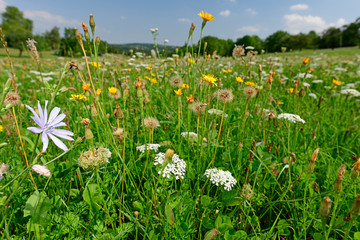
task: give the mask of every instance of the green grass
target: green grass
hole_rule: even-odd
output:
[[[340,93],[346,87],[360,91],[358,47],[330,50],[309,50],[280,54],[259,55],[251,62],[245,57],[241,59],[225,58],[194,58],[196,64],[189,65],[185,58],[164,61],[150,58],[136,58],[132,60],[125,56],[107,55],[97,58],[102,68],[98,69],[89,64],[89,73],[84,59],[62,59],[45,52],[41,57],[41,69],[43,73],[53,72],[52,80],[42,83],[41,76],[31,71],[40,69],[27,52],[22,58],[15,57],[16,52],[11,52],[21,104],[12,107],[8,105],[1,110],[0,145],[1,161],[10,166],[0,182],[0,237],[6,239],[243,239],[338,239],[348,236],[355,239],[359,235],[358,204],[352,206],[359,192],[354,156],[360,157],[359,97]],[[40,154],[43,144],[28,128],[37,124],[31,119],[32,114],[24,105],[34,108],[53,98],[49,111],[58,106],[66,115],[64,128],[73,132],[75,141],[62,140],[70,149],[64,152],[51,141],[45,153]],[[167,159],[161,164],[155,164],[157,154],[171,149],[186,162],[185,175],[177,180],[173,174],[168,178],[160,174],[175,158]],[[236,182],[229,191],[212,183],[204,174],[209,167],[229,171]],[[289,113],[299,115],[306,123],[296,123],[269,115],[268,109],[277,114]],[[173,76],[179,76],[189,87],[182,90],[182,96],[177,96],[174,91],[182,87],[173,86]],[[233,100],[225,103],[216,96],[219,89],[228,89],[234,96]],[[45,165],[52,172],[49,178],[29,169],[35,164]],[[255,97],[246,97],[244,92],[246,82],[256,82]],[[5,81],[9,76],[11,67],[4,56],[0,75]],[[161,125],[151,130],[143,124],[146,117],[155,117]],[[147,143],[160,144],[158,152],[146,149],[143,153],[135,149]],[[112,154],[108,160],[95,150],[101,147],[107,148]],[[312,172],[308,166],[316,148],[320,148]],[[334,182],[340,177],[344,188],[338,193],[334,193]],[[207,83],[203,77],[212,73],[217,80],[217,86]],[[331,209],[320,206],[327,195],[331,200]],[[116,97],[109,94],[108,87],[116,87],[121,96]],[[69,99],[82,92],[88,99],[79,101]],[[212,108],[224,111],[228,116],[207,113]],[[192,108],[197,102],[205,111],[199,115]],[[338,169],[344,163],[346,167],[345,175],[338,177]],[[13,86],[7,89],[3,80],[3,97],[8,91],[14,92]],[[181,136],[181,132],[199,133],[194,137]],[[310,64],[302,65],[303,57],[311,57]],[[268,84],[268,74],[274,72],[272,84]],[[64,64],[71,61],[78,65],[78,69]],[[91,83],[87,92],[82,88],[85,83]],[[87,128],[82,122],[86,117],[90,122]],[[121,109],[122,114],[114,115],[115,108]],[[351,221],[343,221],[350,211]],[[236,82],[236,76],[244,79],[243,83]],[[99,97],[93,93],[98,89],[102,89]],[[97,57],[88,57],[89,62],[95,62]],[[341,81],[342,85],[336,86],[333,79]],[[93,164],[94,156],[99,159],[97,166]],[[195,101],[191,103],[187,101],[191,94]],[[86,169],[84,162],[94,167]],[[304,76],[297,75],[311,70]],[[324,80],[320,84],[313,80]]]

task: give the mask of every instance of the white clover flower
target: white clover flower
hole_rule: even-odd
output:
[[[208,169],[206,170],[204,175],[214,184],[217,186],[223,186],[225,190],[230,191],[232,188],[237,182],[237,180],[232,176],[231,172],[227,171],[225,171],[215,168],[211,168],[213,169]]]
[[[323,80],[314,80],[311,82],[316,84],[319,83],[323,83]]]
[[[306,82],[303,82],[303,86],[306,87],[310,87],[310,84]]]
[[[46,177],[50,177],[51,175],[51,173],[49,169],[45,166],[40,165],[36,164],[37,165],[33,165],[31,169],[40,175],[42,175]]]
[[[293,122],[293,123],[300,122],[304,124],[305,124],[305,121],[299,116],[294,114],[286,113],[283,113],[279,114],[277,118],[279,119],[283,119],[282,118],[287,120]]]
[[[359,97],[360,96],[360,92],[355,89],[344,89],[339,92],[342,94],[347,95],[351,95],[355,97]]]
[[[136,150],[142,152],[140,153],[144,153],[146,149],[147,146],[147,150],[152,150],[156,152],[159,150],[157,149],[161,146],[158,144],[146,144],[148,145],[143,145],[136,147]]]
[[[65,151],[68,150],[67,146],[61,141],[57,137],[63,138],[64,139],[73,141],[74,139],[70,137],[74,135],[73,133],[67,130],[61,129],[56,129],[56,127],[66,126],[65,122],[60,122],[67,116],[64,114],[59,114],[60,108],[56,107],[50,112],[49,119],[47,112],[47,105],[48,101],[45,101],[44,111],[41,107],[40,102],[38,102],[38,108],[39,116],[34,109],[27,105],[25,106],[35,115],[31,117],[40,128],[34,127],[28,127],[27,129],[34,133],[42,133],[41,139],[43,144],[42,152],[45,152],[48,146],[49,142],[48,136],[54,142],[56,146]]]
[[[182,159],[180,159],[178,155],[174,154],[171,160],[162,170],[158,171],[158,174],[169,179],[173,176],[174,176],[176,180],[180,179],[184,179],[185,174],[186,170],[186,162]],[[158,165],[162,166],[164,162],[165,158],[165,153],[160,152],[155,156],[154,161],[154,165]]]
[[[317,99],[317,96],[313,93],[309,93],[308,95],[313,98],[316,99]]]
[[[221,116],[223,113],[223,111],[221,110],[216,109],[212,108],[213,109],[209,109],[208,112],[209,114],[213,114]],[[225,118],[228,117],[228,114],[225,113],[224,116]]]

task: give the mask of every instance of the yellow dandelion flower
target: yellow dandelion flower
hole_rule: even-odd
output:
[[[342,84],[342,82],[335,79],[332,80],[333,84],[335,84],[337,86],[341,84]]]
[[[253,82],[248,81],[244,83],[246,84],[245,85],[249,86],[253,86],[253,87],[257,86],[257,84]]]
[[[132,70],[133,69],[129,68],[126,70],[130,73]]]
[[[311,59],[309,58],[304,58],[303,61],[304,66],[305,65],[309,63]]]
[[[224,69],[223,70],[222,69],[223,73],[231,73],[233,71],[230,69],[226,69],[228,70]]]
[[[293,94],[294,92],[294,88],[290,88],[290,93]],[[297,93],[299,93],[298,89],[296,92]]]
[[[182,94],[182,89],[177,89],[179,90],[174,90],[175,94],[179,96],[183,95]]]
[[[212,21],[215,19],[211,14],[206,12],[207,11],[202,11],[198,14],[203,20],[203,22]]]
[[[71,96],[70,100],[83,101],[87,101],[87,97],[81,93],[79,94],[71,94]]]
[[[214,85],[217,86],[216,81],[218,81],[217,78],[210,74],[206,75],[203,74],[202,77],[203,75],[203,80],[210,84],[212,84],[213,87]]]
[[[3,126],[1,124],[0,126],[0,132],[4,131],[3,130]]]
[[[153,73],[150,74],[152,75],[150,76],[155,77],[155,74]]]
[[[95,94],[97,95],[95,96],[99,96],[101,93],[101,89],[97,89]]]
[[[242,78],[239,76],[240,77],[236,77],[236,81],[239,83],[243,83],[244,82]]]
[[[169,69],[170,71],[174,71],[174,69],[172,68]]]
[[[188,103],[191,104],[192,104],[194,99],[193,100],[193,95],[188,96],[190,97],[186,97]]]
[[[152,83],[150,84],[154,84],[158,82],[157,81],[155,78],[151,78],[150,82]]]
[[[91,65],[95,68],[99,68],[99,70],[102,66],[102,65],[95,62],[90,62]]]
[[[194,60],[190,58],[188,58],[188,63],[191,64],[195,64],[195,60]]]
[[[147,76],[145,76],[144,79],[150,80],[151,78]]]
[[[189,85],[184,83],[183,85],[182,83],[182,88],[185,89],[189,88]]]
[[[90,88],[90,83],[86,84],[83,84],[82,87],[85,92],[89,90]]]
[[[114,87],[109,87],[108,90],[111,95],[115,95],[117,91],[118,90]]]
[[[279,100],[278,102],[277,100],[277,104],[280,105],[284,104],[285,103]]]

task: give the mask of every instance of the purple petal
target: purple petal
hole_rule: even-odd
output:
[[[52,121],[56,118],[60,111],[60,108],[56,107],[51,111],[48,121],[48,122],[50,125]]]
[[[56,146],[65,151],[69,150],[68,149],[66,145],[60,140],[56,137],[49,133],[48,134],[48,135],[55,144]]]
[[[41,133],[43,130],[39,128],[33,127],[28,127],[27,129],[32,132],[35,133]]]
[[[51,135],[52,134],[56,136],[64,139],[73,141],[74,139],[70,137],[71,136],[74,136],[73,135],[73,133],[69,131],[60,129],[53,129],[55,130],[51,131]],[[71,135],[69,133],[68,135],[67,131],[68,132],[72,134]],[[66,132],[61,132],[64,131]]]
[[[45,126],[46,121],[45,123],[44,119],[44,113],[42,109],[39,100],[38,102],[38,110],[41,124],[43,125],[41,126]]]
[[[47,110],[47,106],[48,102],[46,99],[45,103],[44,112],[44,126],[47,122],[47,116],[48,118]]]
[[[52,124],[50,125],[54,128],[58,127],[67,126],[65,122],[61,122],[56,124]]]
[[[32,118],[42,129],[43,125],[41,125],[41,122],[39,117],[35,111],[34,110],[34,109],[27,105],[25,105],[26,107],[27,108],[31,111],[34,116],[30,118]]]
[[[48,137],[46,133],[42,133],[42,137],[43,147],[42,152],[45,152],[47,148],[48,147],[49,141]]]
[[[66,116],[66,115],[62,113],[62,114],[59,115],[52,121],[51,126],[52,126],[62,121]]]

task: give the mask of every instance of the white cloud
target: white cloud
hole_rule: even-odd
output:
[[[37,21],[45,21],[50,24],[71,25],[77,25],[77,24],[81,25],[81,21],[76,20],[72,19],[67,19],[59,15],[53,15],[48,12],[44,11],[40,11],[34,10],[35,11],[30,10],[26,10],[25,12],[24,10],[24,16],[36,22]]]
[[[252,15],[257,15],[257,12],[253,9],[249,8],[245,10]]]
[[[230,15],[231,14],[230,10],[225,10],[223,12],[222,10],[219,14],[222,16],[225,16],[226,17]]]
[[[4,12],[6,8],[7,5],[4,0],[0,0],[0,12]]]
[[[179,18],[178,21],[181,22],[187,23],[191,23],[191,20],[187,18]]]
[[[127,17],[125,16],[120,16],[120,19],[123,20],[127,19]]]
[[[285,25],[285,30],[289,32],[291,34],[297,34],[301,32],[306,33],[312,30],[316,31],[317,32],[321,32],[326,29],[333,26],[335,27],[339,27],[345,24],[346,24],[346,20],[342,18],[338,19],[339,20],[335,23],[327,23],[319,16],[306,15],[292,14],[286,14],[288,15],[284,15]]]
[[[229,0],[229,2],[236,3],[236,0]]]
[[[259,32],[259,28],[254,26],[246,26],[239,28],[235,31],[240,32],[255,33]]]
[[[299,4],[295,5],[292,5],[290,8],[290,10],[305,10],[309,9],[309,6],[305,4]]]

